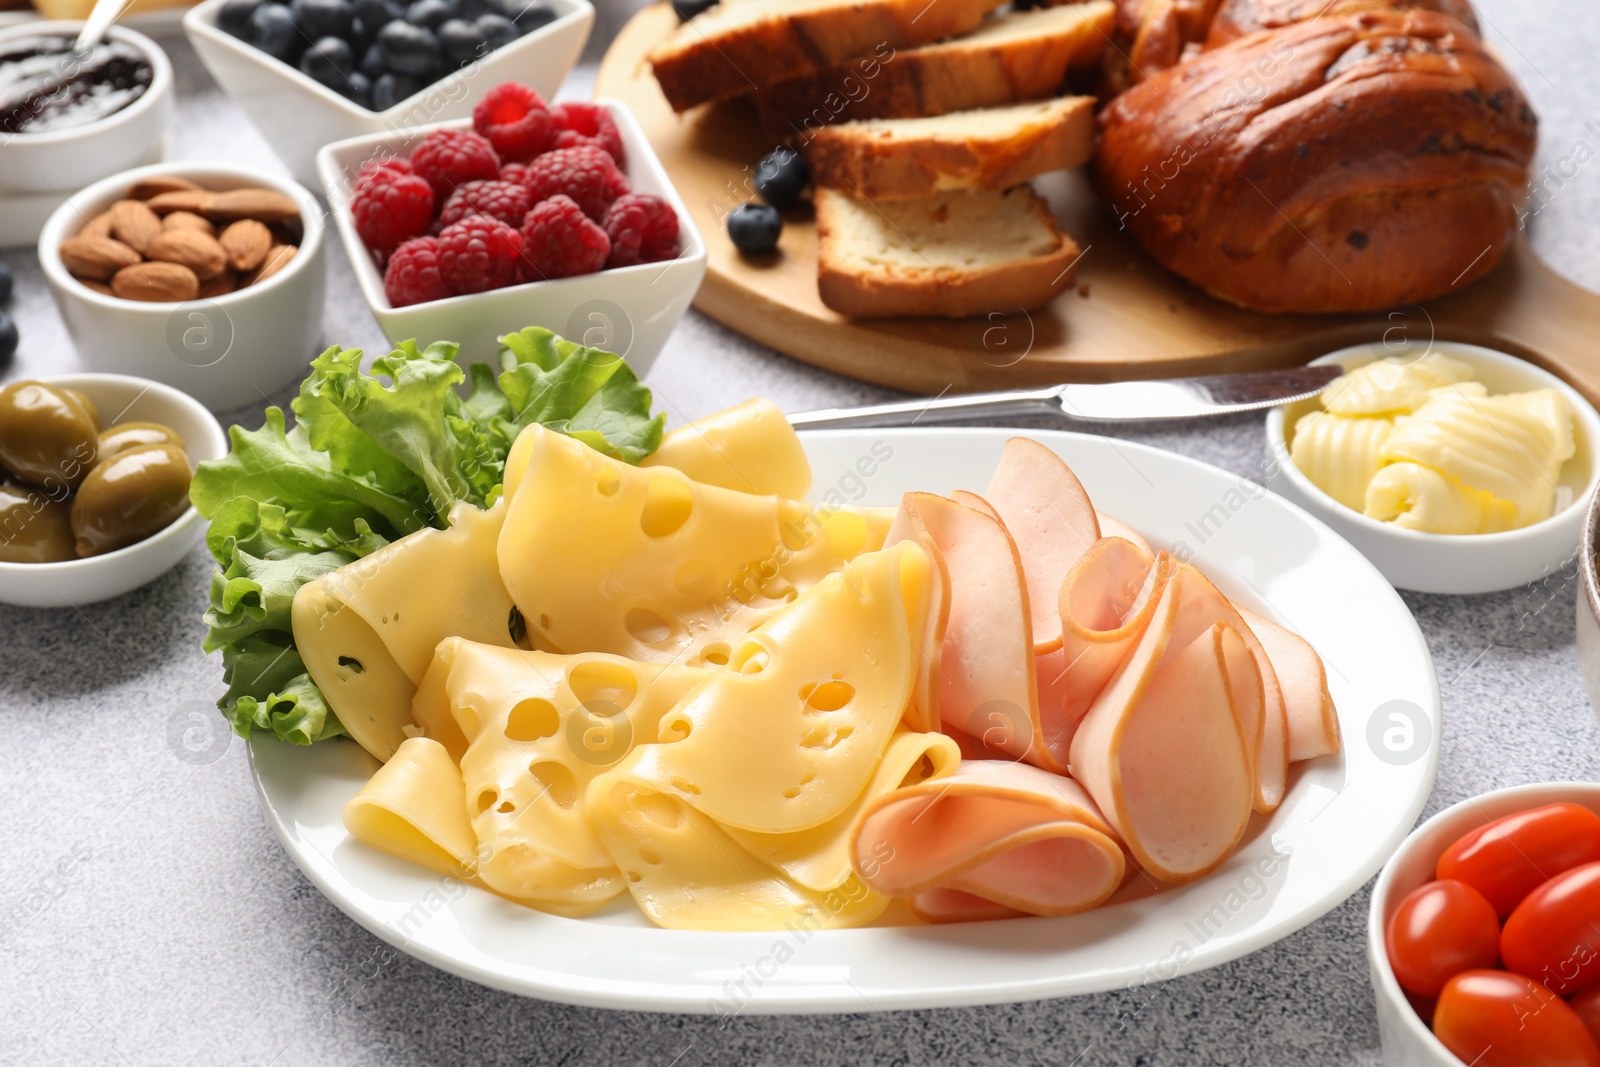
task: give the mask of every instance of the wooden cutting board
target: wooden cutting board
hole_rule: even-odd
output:
[[[677,115],[668,107],[643,56],[677,24],[669,5],[660,3],[637,14],[617,37],[598,70],[597,96],[618,99],[630,108],[658,153],[709,248],[708,271],[694,305],[728,327],[797,359],[851,377],[916,393],[967,392],[1066,381],[1097,381],[1227,372],[1297,364],[1343,346],[1383,340],[1436,338],[1484,345],[1515,353],[1559,374],[1600,406],[1600,296],[1565,281],[1540,262],[1522,238],[1492,275],[1449,297],[1378,315],[1276,316],[1245,311],[1214,300],[1157,265],[1117,226],[1080,173],[1051,174],[1035,182],[1065,228],[1083,248],[1074,288],[1035,312],[966,319],[848,320],[823,306],[816,291],[816,234],[808,208],[788,212],[778,253],[757,262],[740,256],[726,235],[722,219],[738,204],[756,198],[749,181],[759,159],[771,148],[757,128],[753,108],[741,100]]]

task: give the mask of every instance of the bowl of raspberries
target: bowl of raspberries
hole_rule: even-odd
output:
[[[624,356],[643,374],[694,297],[705,270],[706,250],[663,169],[626,107],[612,101],[548,103],[529,85],[507,81],[488,91],[473,109],[473,118],[329,144],[318,156],[322,183],[355,273],[374,315],[391,343],[429,335],[460,339],[464,357],[485,361],[495,352],[497,337],[532,323]]]
[[[186,34],[211,75],[239,105],[299,181],[315,183],[317,150],[335,141],[469,116],[483,89],[509,79],[528,84],[541,94],[552,95],[574,66],[596,18],[590,0],[203,0],[183,17]]]

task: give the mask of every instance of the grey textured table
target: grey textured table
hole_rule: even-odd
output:
[[[717,1019],[574,1009],[492,992],[397,953],[339,913],[299,873],[267,828],[249,780],[242,742],[219,732],[198,756],[173,740],[220,690],[220,664],[198,650],[209,562],[202,549],[146,589],[74,613],[0,609],[0,1064],[242,1063],[384,1065],[479,1063],[676,1065],[723,1064],[1373,1064],[1379,1057],[1362,940],[1367,890],[1296,935],[1235,963],[1134,992],[1013,1006],[831,1017]],[[1482,598],[1405,597],[1429,638],[1446,704],[1442,759],[1429,811],[1494,787],[1600,774],[1600,729],[1581,692],[1573,645],[1572,584],[1558,575],[1542,585]],[[1536,248],[1571,279],[1600,289],[1600,74],[1593,57],[1600,19],[1594,0],[1480,0],[1488,27],[1543,115],[1544,206],[1531,227]],[[887,394],[774,356],[691,312],[648,379],[674,423],[762,392],[790,410],[879,399]],[[172,43],[181,97],[175,156],[271,163],[271,152],[206,76],[184,44]],[[77,365],[29,252],[0,253],[17,274],[22,353],[6,378],[72,370]],[[1263,445],[1258,419],[1129,435],[1243,473],[1254,469]],[[378,349],[383,340],[364,308],[341,248],[329,246],[330,288],[324,340]],[[589,53],[564,94],[587,96],[596,59],[627,11],[603,9]]]

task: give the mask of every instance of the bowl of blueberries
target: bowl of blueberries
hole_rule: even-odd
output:
[[[205,0],[184,15],[184,31],[212,76],[246,113],[298,181],[315,184],[317,150],[336,141],[469,116],[477,99],[490,87],[511,79],[530,85],[546,97],[553,95],[580,55],[595,18],[589,0]]]

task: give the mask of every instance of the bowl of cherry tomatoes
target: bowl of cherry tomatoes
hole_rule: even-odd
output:
[[[1600,1067],[1600,784],[1558,783],[1510,788],[1462,801],[1432,817],[1408,837],[1380,874],[1373,892],[1368,923],[1369,958],[1385,1065],[1389,1067]]]

